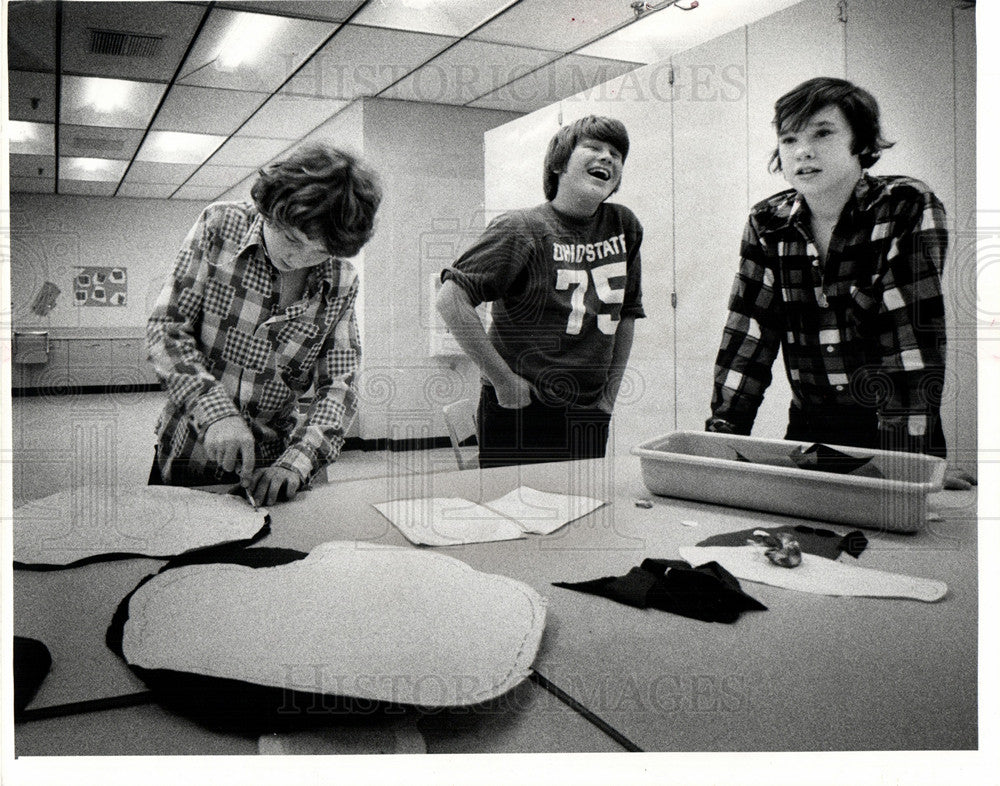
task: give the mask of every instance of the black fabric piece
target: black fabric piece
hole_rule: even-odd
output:
[[[13,565],[14,569],[37,572],[60,570],[79,567],[95,563],[135,558],[152,559],[173,559],[175,555],[153,555],[136,552],[110,552],[89,556],[66,564],[24,563],[14,560]],[[228,554],[243,550],[267,537],[271,533],[270,515],[266,513],[263,527],[249,538],[206,546],[186,553],[180,557],[204,555],[211,562],[220,561],[211,557],[217,553]]]
[[[381,719],[388,714],[398,716],[408,710],[402,705],[370,699],[300,691],[166,669],[147,669],[129,664],[125,663],[153,693],[158,704],[168,710],[184,716],[209,729],[253,737],[272,732],[285,732],[330,723],[354,723]],[[137,590],[157,575],[184,566],[198,564],[230,563],[256,568],[274,567],[303,559],[306,553],[281,547],[220,550],[187,554],[170,561],[158,573],[146,576],[118,606],[106,634],[106,645],[125,661],[122,649],[123,633],[129,614],[129,602]]]
[[[14,636],[13,647],[13,702],[15,715],[21,713],[32,700],[49,672],[52,662],[49,650],[40,640],[24,637]]]
[[[696,568],[681,560],[645,559],[640,566],[634,567],[624,576],[614,576],[580,582],[553,582],[553,586],[597,595],[638,608],[653,608],[708,622],[734,623],[743,611],[764,610],[768,608],[743,592],[737,579],[716,562],[710,562]]]
[[[783,532],[798,541],[801,551],[830,559],[837,559],[842,551],[857,559],[868,545],[867,538],[857,529],[842,536],[830,529],[816,528],[805,525],[774,527],[758,527],[711,536],[697,543],[698,547],[725,546],[745,546],[755,531],[763,531],[775,536]]]
[[[802,469],[843,474],[853,474],[872,461],[872,457],[857,457],[849,455],[823,444],[814,444],[804,450],[791,452],[790,457],[795,464]]]

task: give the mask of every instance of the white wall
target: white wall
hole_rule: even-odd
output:
[[[383,178],[384,195],[375,236],[365,249],[363,343],[363,371],[360,387],[361,438],[407,440],[446,436],[441,406],[463,397],[478,395],[478,375],[470,361],[461,357],[431,357],[430,332],[434,314],[433,283],[442,271],[483,229],[483,133],[517,116],[508,112],[366,98],[363,117],[365,157]]]
[[[204,205],[198,202],[29,194],[11,194],[11,287],[13,328],[18,329],[49,329],[53,335],[72,337],[107,336],[143,336],[148,312],[172,266],[182,242]],[[77,266],[126,266],[128,277],[127,304],[121,307],[81,307],[73,305],[73,283]],[[41,285],[49,280],[61,290],[55,309],[43,318],[31,312],[31,305]]]

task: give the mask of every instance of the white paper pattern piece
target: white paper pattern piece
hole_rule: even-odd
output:
[[[374,504],[375,508],[399,529],[406,538],[416,545],[445,546],[523,538],[525,533],[548,534],[605,504],[599,499],[539,491],[524,485],[495,500],[477,504],[461,498],[418,498],[398,500]]]
[[[524,532],[536,534],[549,534],[570,522],[602,506],[605,502],[593,498],[540,491],[527,486],[522,486],[495,500],[484,503],[486,507],[501,514],[514,521]]]
[[[160,573],[138,588],[130,600],[121,643],[127,663],[146,669],[167,669],[304,692],[435,707],[472,705],[501,695],[525,679],[539,647],[545,620],[545,600],[533,589],[508,577],[478,572],[458,560],[436,552],[352,542],[323,543],[302,560],[272,568],[257,568],[221,563],[185,566]]]
[[[679,547],[680,556],[694,567],[714,561],[738,578],[790,589],[826,595],[908,598],[929,602],[940,600],[947,592],[947,586],[944,582],[882,571],[828,559],[803,552],[801,565],[790,569],[774,565],[753,546],[735,547]]]
[[[112,487],[95,485],[74,487],[18,507],[13,514],[14,561],[26,565],[66,566],[81,560],[112,554],[171,557],[196,549],[229,542],[252,539],[265,526],[267,511],[262,508],[255,510],[243,498],[178,487],[158,486]]]
[[[446,546],[472,542],[485,542],[516,539],[524,537],[524,533],[513,521],[485,507],[461,498],[415,498],[378,503],[373,506],[400,530],[408,540],[417,545]]]

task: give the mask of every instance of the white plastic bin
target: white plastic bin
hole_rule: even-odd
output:
[[[945,460],[927,455],[829,445],[851,456],[872,456],[872,464],[885,478],[874,478],[736,461],[736,451],[754,457],[787,457],[798,445],[806,449],[811,443],[692,431],[679,431],[654,438],[631,449],[640,459],[644,482],[654,494],[897,532],[916,532],[927,522],[929,493],[942,490],[946,464]]]

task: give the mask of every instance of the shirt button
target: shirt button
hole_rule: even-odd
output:
[[[817,259],[813,259],[812,264],[814,267],[818,267],[819,265],[819,260]]]
[[[832,353],[836,350],[835,349],[833,345],[828,345],[826,349],[827,353]]]
[[[844,390],[844,386],[842,385],[836,385],[836,389],[838,392],[842,392]]]

